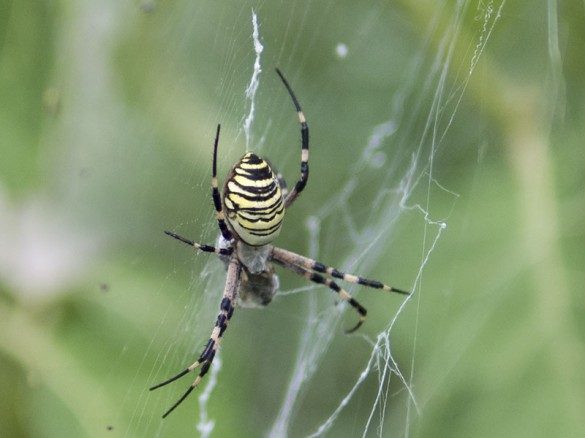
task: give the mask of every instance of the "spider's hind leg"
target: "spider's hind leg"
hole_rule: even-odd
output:
[[[187,368],[176,375],[165,381],[148,389],[154,390],[173,382],[201,366],[200,372],[194,381],[183,395],[163,414],[163,418],[165,418],[184,401],[207,373],[212,363],[221,341],[223,335],[233,314],[235,308],[238,290],[240,286],[240,282],[241,266],[236,256],[232,255],[228,268],[227,277],[219,313],[207,344],[197,360]]]
[[[366,318],[367,310],[346,291],[342,288],[334,281],[321,275],[321,273],[353,283],[363,285],[369,287],[402,294],[410,295],[409,292],[390,286],[375,280],[366,279],[355,275],[343,273],[335,268],[327,266],[321,263],[311,259],[281,248],[273,247],[272,252],[272,260],[289,270],[313,282],[325,285],[338,294],[340,298],[347,302],[360,314],[360,318],[356,326],[346,332],[350,333],[356,330],[362,325]]]
[[[357,284],[372,288],[393,292],[405,295],[410,295],[410,292],[382,283],[376,280],[367,279],[356,275],[344,273],[333,267],[328,266],[324,264],[309,258],[281,248],[273,247],[273,256],[294,265],[300,266],[307,270],[321,273],[355,284]]]
[[[359,313],[360,317],[358,323],[352,328],[345,332],[349,334],[355,331],[364,323],[367,314],[367,310],[345,290],[339,286],[336,282],[321,275],[313,272],[301,266],[292,263],[273,254],[273,261],[292,272],[303,277],[312,282],[325,285],[334,292],[337,293],[340,298],[349,304]]]

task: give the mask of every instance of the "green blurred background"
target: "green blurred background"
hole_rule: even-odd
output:
[[[68,1],[0,0],[0,437],[196,436],[200,409],[195,395],[163,422],[160,417],[189,384],[190,378],[150,394],[148,388],[182,369],[199,354],[215,319],[224,275],[221,265],[176,243],[161,233],[166,228],[210,244],[217,235],[210,196],[211,144],[217,122],[223,123],[219,166],[222,177],[247,147],[241,127],[250,107],[244,94],[253,69],[252,8],[257,12],[264,49],[251,146],[270,157],[292,182],[299,169],[298,127],[292,105],[272,69],[281,66],[298,94],[311,128],[311,178],[307,191],[289,213],[278,245],[305,254],[317,252],[320,259],[415,291],[391,330],[392,354],[415,395],[417,410],[399,379],[393,377],[367,436],[484,437],[585,437],[585,378],[583,272],[584,259],[585,9],[583,2],[492,2],[488,1],[298,2],[227,1]],[[320,312],[336,312],[331,296],[317,291],[277,298],[266,310],[238,310],[222,344],[221,371],[207,410],[216,423],[214,436],[264,436],[271,428],[288,385],[304,327],[309,293],[321,294]],[[363,290],[359,299],[371,312],[360,336],[342,335],[356,317],[347,311],[311,381],[306,383],[289,426],[289,436],[305,436],[315,431],[341,402],[363,370],[372,349],[367,340],[385,329],[403,300]],[[334,424],[329,436],[362,436],[378,386],[377,373],[372,373]],[[390,120],[397,126],[379,148],[384,164],[352,175],[374,129]],[[305,218],[323,210],[317,240],[312,243]],[[377,256],[366,256],[360,241],[372,225]],[[380,192],[395,200],[397,211],[377,210]],[[282,274],[283,291],[305,286],[304,281]],[[338,198],[349,180],[356,185],[349,199]],[[399,207],[410,170],[414,179]],[[340,42],[347,46],[347,57],[335,53]],[[357,251],[362,261],[347,261]]]

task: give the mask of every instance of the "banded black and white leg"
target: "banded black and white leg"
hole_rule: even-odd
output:
[[[340,298],[352,306],[359,314],[360,318],[357,324],[352,328],[346,331],[346,333],[351,333],[357,330],[362,325],[366,318],[367,310],[345,290],[332,280],[314,272],[308,270],[301,266],[295,265],[273,256],[273,261],[286,269],[299,275],[312,282],[324,285],[326,286],[334,292],[337,293]]]
[[[214,147],[212,167],[212,197],[216,214],[218,226],[222,236],[228,243],[234,238],[226,223],[222,208],[221,195],[218,187],[217,172],[217,152],[221,125],[218,124],[214,143]],[[231,255],[233,251],[233,247],[223,248],[217,248],[213,246],[195,242],[170,231],[165,231],[166,234],[188,245],[205,252],[213,252],[219,255]]]
[[[163,232],[168,235],[176,239],[183,243],[196,249],[205,252],[214,253],[219,255],[228,256],[233,253],[233,247],[221,248],[195,242],[189,239],[167,230]]]
[[[241,274],[241,266],[235,254],[232,254],[227,271],[227,277],[222,300],[220,306],[220,310],[208,342],[199,357],[194,363],[178,374],[170,378],[165,381],[150,388],[150,390],[155,390],[168,384],[201,367],[198,375],[194,381],[184,394],[163,414],[162,418],[165,418],[184,401],[207,373],[212,363],[216,353],[219,347],[224,333],[232,316],[236,305],[237,295],[240,286]]]
[[[290,192],[285,197],[285,208],[289,208],[290,206],[304,189],[307,183],[309,175],[309,168],[308,164],[309,156],[309,130],[307,122],[297,98],[288,82],[280,70],[276,67],[276,71],[286,88],[294,104],[301,127],[301,169],[300,178]]]
[[[281,248],[275,247],[273,249],[273,256],[292,264],[304,267],[305,269],[326,274],[332,277],[355,284],[357,284],[372,288],[386,290],[384,291],[394,292],[405,295],[410,295],[410,292],[390,286],[375,280],[368,279],[355,275],[342,272],[337,269],[296,253]]]
[[[366,318],[367,310],[346,291],[342,288],[334,281],[321,275],[321,273],[355,284],[410,296],[409,292],[387,285],[378,281],[365,278],[351,274],[344,273],[333,267],[328,266],[309,258],[281,248],[273,247],[272,252],[272,258],[275,263],[279,264],[287,269],[300,275],[313,282],[325,285],[338,294],[341,299],[347,302],[359,313],[360,319],[355,327],[347,331],[349,333],[353,332],[361,326]]]
[[[218,187],[217,170],[217,152],[221,125],[218,123],[214,146],[212,172],[212,197],[216,213],[217,220],[220,231],[224,239],[229,242],[234,238],[226,223],[222,208],[221,194]]]

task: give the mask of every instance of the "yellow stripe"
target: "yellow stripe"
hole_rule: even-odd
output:
[[[262,162],[258,164],[252,164],[245,162],[241,162],[239,166],[243,169],[262,169],[268,167],[266,163],[264,162]]]
[[[262,209],[266,208],[271,207],[275,204],[275,200],[282,196],[277,191],[274,196],[268,199],[261,201],[252,201],[248,200],[241,196],[235,193],[230,193],[228,199],[234,203],[239,205],[239,209],[255,208]]]
[[[274,179],[253,180],[244,176],[238,175],[233,176],[233,181],[234,181],[242,186],[251,187],[266,187],[274,183]],[[228,190],[233,191],[234,186],[231,181],[228,184]]]

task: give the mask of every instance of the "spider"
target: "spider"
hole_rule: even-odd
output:
[[[217,169],[217,152],[221,125],[217,126],[213,153],[212,176],[212,195],[220,236],[216,247],[198,243],[167,230],[166,234],[200,251],[214,253],[224,260],[227,266],[227,276],[218,316],[208,342],[197,360],[178,374],[150,388],[151,391],[164,386],[199,368],[199,374],[184,394],[162,415],[164,419],[185,400],[208,372],[237,303],[243,306],[265,306],[271,301],[279,286],[278,278],[274,272],[274,263],[312,282],[325,285],[355,309],[359,315],[358,323],[346,333],[351,333],[358,329],[365,321],[367,310],[347,292],[328,276],[352,283],[406,295],[410,293],[376,281],[345,273],[309,258],[272,245],[272,241],[279,235],[285,212],[294,202],[307,184],[309,172],[309,129],[297,97],[281,71],[276,67],[276,72],[287,90],[296,110],[301,128],[301,168],[300,177],[291,191],[288,191],[284,178],[264,159],[251,152],[247,153],[232,167],[220,193],[218,188]]]

